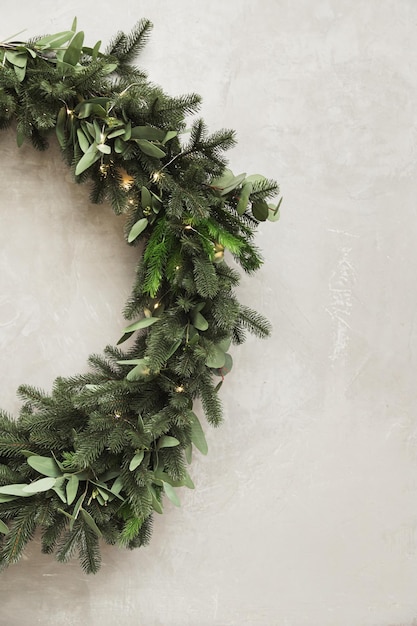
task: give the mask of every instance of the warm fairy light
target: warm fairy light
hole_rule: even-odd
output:
[[[102,132],[100,135],[100,142],[102,145],[105,141],[105,137],[106,138],[104,134]]]
[[[180,385],[176,387],[175,390],[177,393],[181,393],[184,392],[184,387]]]
[[[162,173],[158,171],[157,171],[153,173],[152,177],[152,181],[155,183],[159,182],[162,177]]]
[[[159,308],[160,304],[159,302],[156,302],[153,307],[154,309],[154,310],[158,308]]]
[[[132,187],[134,181],[133,177],[132,177],[127,174],[123,176],[121,184],[122,188],[127,191]]]
[[[129,206],[130,205],[134,205],[134,201],[131,197],[128,201]]]
[[[74,113],[75,112],[71,109],[67,108],[67,115],[72,116]]]
[[[180,270],[180,266],[178,265],[175,267],[176,271]]]
[[[191,225],[188,225],[183,229],[187,230],[191,230],[193,229]]]
[[[120,419],[121,418],[121,414],[117,412],[116,413],[115,411],[114,416],[116,419]]]
[[[108,166],[107,164],[101,164],[99,168],[101,174],[105,175],[107,174]]]

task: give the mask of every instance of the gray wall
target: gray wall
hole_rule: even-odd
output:
[[[41,624],[48,626],[244,626],[411,626],[417,616],[417,480],[416,379],[417,351],[416,303],[417,7],[415,0],[212,0],[208,2],[155,0],[104,2],[74,0],[70,3],[2,1],[1,40],[26,27],[23,37],[66,29],[76,14],[89,42],[108,39],[144,15],[155,23],[154,35],[141,60],[153,79],[173,95],[195,90],[205,98],[202,113],[212,130],[228,126],[238,130],[239,145],[231,154],[232,169],[279,178],[285,198],[280,223],[262,225],[258,240],[267,261],[256,278],[242,280],[241,300],[269,315],[275,328],[272,341],[251,340],[235,353],[235,369],[221,391],[227,420],[219,430],[207,429],[210,451],[208,458],[197,458],[192,470],[197,489],[182,495],[183,507],[156,519],[152,545],[132,553],[105,547],[102,571],[95,577],[86,577],[75,562],[64,567],[39,554],[39,542],[34,541],[23,561],[0,576],[0,622],[6,626]],[[135,255],[122,241],[120,223],[106,206],[89,206],[87,189],[74,186],[56,151],[41,156],[28,147],[17,150],[13,135],[3,134],[0,175],[2,210],[0,240],[0,339],[3,407],[16,411],[15,389],[22,381],[48,388],[56,375],[83,371],[87,355],[118,339],[123,323],[121,310],[132,280]]]

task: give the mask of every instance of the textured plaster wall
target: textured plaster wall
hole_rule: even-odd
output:
[[[0,625],[95,626],[410,626],[417,623],[417,330],[416,326],[417,10],[416,0],[212,0],[208,2],[155,0],[104,2],[74,0],[70,3],[3,1],[0,40],[26,27],[23,37],[66,29],[75,14],[89,41],[104,40],[144,15],[155,22],[154,35],[141,60],[153,79],[173,95],[195,90],[205,98],[202,112],[211,129],[234,127],[240,142],[230,155],[234,171],[260,172],[280,180],[285,198],[281,223],[262,226],[258,240],[267,261],[255,279],[242,281],[240,299],[268,314],[275,328],[272,341],[250,340],[234,354],[236,367],[222,390],[226,419],[221,429],[207,431],[210,453],[192,466],[197,490],[182,494],[183,507],[156,519],[152,545],[131,553],[104,547],[102,572],[89,578],[74,563],[64,567],[39,554],[39,544],[34,541],[23,561],[0,576]],[[21,381],[49,388],[54,376],[82,371],[88,354],[117,339],[123,324],[121,310],[133,277],[135,253],[122,243],[121,225],[106,206],[89,206],[87,189],[74,186],[57,152],[37,154],[30,147],[16,148],[13,135],[1,135],[0,302],[1,406],[16,412],[15,388]]]

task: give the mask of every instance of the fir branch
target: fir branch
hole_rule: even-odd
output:
[[[112,56],[119,60],[123,64],[129,64],[134,60],[146,44],[153,26],[151,22],[145,18],[139,21],[128,35],[122,32],[118,33],[108,47],[106,51],[107,55]]]

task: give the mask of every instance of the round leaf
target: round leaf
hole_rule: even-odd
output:
[[[268,217],[269,213],[269,209],[268,205],[265,201],[261,200],[257,201],[255,201],[252,205],[252,212],[255,218],[259,221],[265,221]]]

